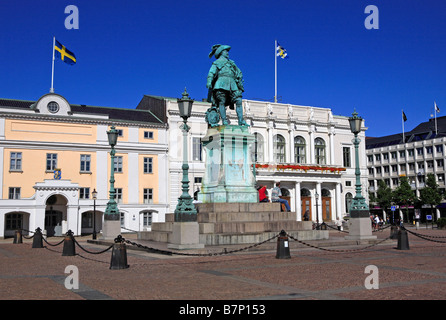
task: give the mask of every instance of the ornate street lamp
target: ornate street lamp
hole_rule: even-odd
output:
[[[97,191],[94,189],[92,193],[92,197],[94,201],[93,221],[93,232],[92,239],[95,240],[96,240],[96,209]]]
[[[182,194],[178,199],[178,203],[174,212],[175,222],[193,222],[197,221],[197,212],[193,203],[193,198],[189,194],[189,186],[188,169],[189,171],[188,159],[187,136],[190,128],[187,124],[187,120],[191,115],[192,107],[194,100],[190,99],[186,89],[185,89],[182,95],[182,99],[178,99],[178,104],[180,116],[183,120],[181,128],[183,132],[183,161],[182,168],[183,172],[182,183]]]
[[[354,111],[349,119],[350,127],[351,131],[354,135],[354,140],[352,141],[355,147],[355,170],[356,182],[355,186],[356,194],[352,202],[351,206],[351,210],[356,211],[361,211],[361,216],[365,216],[369,217],[369,208],[364,197],[363,197],[361,192],[362,190],[360,178],[359,155],[359,148],[360,140],[358,137],[358,135],[361,130],[362,118],[358,116],[358,112]]]
[[[349,230],[349,235],[344,238],[352,240],[376,239],[376,236],[372,236],[372,232],[369,209],[365,199],[361,193],[362,189],[361,186],[359,158],[359,148],[360,140],[357,135],[361,132],[362,118],[358,116],[358,112],[354,111],[349,119],[349,122],[351,131],[354,135],[353,143],[355,148],[355,167],[356,185],[355,183],[356,194],[352,201],[350,209]]]
[[[111,157],[111,165],[110,182],[109,201],[108,201],[104,216],[104,220],[108,220],[115,221],[119,220],[119,213],[115,199],[116,195],[116,191],[114,187],[114,181],[115,183],[114,174],[114,167],[115,151],[114,146],[116,145],[118,136],[118,129],[117,131],[113,125],[110,131],[107,131],[108,138],[109,144],[111,147],[110,155]]]
[[[316,230],[320,230],[319,221],[319,214],[318,209],[319,205],[318,204],[319,195],[316,191],[315,195],[316,205],[316,222],[317,222],[316,226]]]

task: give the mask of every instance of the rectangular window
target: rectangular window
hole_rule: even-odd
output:
[[[143,197],[144,197],[143,200],[145,204],[149,204],[153,203],[153,189],[151,188],[144,188]]]
[[[83,187],[79,188],[79,199],[90,199],[90,188],[88,187]]]
[[[20,194],[21,188],[19,187],[10,187],[9,190],[9,199],[20,199]]]
[[[114,161],[114,172],[122,173],[123,171],[123,160],[122,156],[115,156]]]
[[[118,137],[123,137],[123,130],[121,129],[117,129],[118,133]]]
[[[144,173],[153,173],[153,158],[151,157],[144,157],[143,170]]]
[[[154,138],[153,131],[144,131],[144,138],[147,139],[152,139]]]
[[[405,151],[399,151],[400,158],[405,158]]]
[[[125,214],[124,212],[120,212],[120,219],[121,227],[124,227],[125,225]]]
[[[343,166],[345,167],[349,167],[351,166],[351,162],[350,149],[349,147],[343,147]]]
[[[52,171],[56,169],[57,167],[57,154],[53,153],[47,153],[46,160],[46,170],[48,171]]]
[[[389,155],[390,154],[386,153],[381,154],[383,155],[383,159],[385,160],[389,160]]]
[[[115,197],[115,201],[118,203],[122,203],[123,201],[123,199],[122,188],[115,188],[116,195]]]
[[[20,229],[22,228],[23,216],[22,214],[12,213],[8,214],[6,214],[5,219],[6,225],[5,229],[10,230],[15,230]]]
[[[438,145],[434,146],[436,147],[436,152],[439,153],[443,153],[443,145]]]
[[[150,227],[152,223],[152,213],[150,212],[144,212],[143,215],[143,226],[146,227]]]
[[[90,172],[91,156],[92,155],[88,155],[82,154],[80,156],[80,171],[83,172]]]
[[[201,139],[197,137],[193,137],[193,160],[196,161],[202,161],[202,148]]]
[[[11,152],[10,157],[10,170],[13,171],[18,171],[22,170],[22,153],[20,152]]]
[[[392,153],[391,151],[391,158],[393,159],[397,159],[397,152],[393,151]]]

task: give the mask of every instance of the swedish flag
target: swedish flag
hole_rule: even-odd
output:
[[[56,39],[55,43],[54,48],[56,56],[68,64],[73,65],[76,63],[76,59],[75,55],[64,46],[58,41]]]

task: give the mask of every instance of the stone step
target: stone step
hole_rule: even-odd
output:
[[[252,244],[256,244],[270,239],[278,234],[277,232],[265,232],[261,233],[233,234],[200,234],[199,239],[200,243],[207,245],[229,245]],[[287,231],[287,233],[296,239],[301,241],[310,240],[325,240],[329,239],[329,231],[311,230],[304,230],[300,231]],[[270,241],[278,241],[274,239]],[[290,239],[289,241],[295,241]]]
[[[240,222],[228,222],[206,223],[199,223],[200,231],[198,231],[202,234],[206,234],[213,233],[222,234],[229,233],[227,234],[238,233],[242,234],[245,233],[252,233],[275,232],[279,232],[282,230],[312,230],[312,222],[306,221],[293,221],[289,220],[287,221],[256,221],[252,222],[248,221]]]
[[[246,221],[257,221],[261,222],[268,221],[296,221],[296,213],[294,212],[267,211],[261,211],[259,212],[218,212],[220,213],[211,212],[199,213],[197,216],[197,221],[205,223],[227,222]]]
[[[153,231],[168,232],[172,232],[173,224],[173,222],[153,222],[151,227],[152,233]]]
[[[138,232],[137,237],[138,239],[151,241],[164,242],[169,242],[171,232],[153,231],[146,231],[144,232]]]
[[[280,212],[280,203],[199,203],[195,205],[199,213],[219,213],[242,212],[263,212],[267,211],[272,212],[277,211],[275,212]]]

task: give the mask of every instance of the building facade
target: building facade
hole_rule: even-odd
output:
[[[281,182],[282,195],[289,201],[292,211],[297,211],[297,219],[301,221],[304,213],[308,210],[311,220],[321,222],[341,219],[348,214],[351,201],[355,194],[355,171],[353,137],[349,125],[348,116],[335,116],[329,108],[323,108],[247,100],[243,100],[245,120],[249,123],[251,132],[256,138],[252,150],[253,160],[256,164],[255,174],[258,185],[266,185],[270,195],[276,182]],[[145,108],[150,109],[152,105],[163,104],[166,110],[169,133],[169,188],[170,192],[169,203],[171,213],[175,209],[178,197],[181,193],[181,184],[183,153],[182,132],[179,128],[183,120],[179,116],[177,98],[171,98],[152,96],[144,96]],[[200,189],[205,170],[204,165],[204,154],[200,140],[206,135],[207,127],[205,112],[210,106],[209,102],[195,101],[192,110],[192,115],[187,122],[191,129],[188,135],[188,149],[190,192],[196,196]],[[365,127],[358,136],[361,140],[359,157],[363,194],[366,198],[367,174],[365,151]],[[235,111],[228,109],[228,117],[233,124],[237,123]]]
[[[446,117],[440,117],[419,124],[416,128],[409,132],[374,138],[367,138],[366,143],[367,164],[368,172],[368,192],[375,195],[378,188],[378,184],[379,180],[383,180],[390,188],[395,189],[399,184],[400,176],[406,176],[416,196],[420,197],[420,190],[425,187],[426,177],[429,173],[434,175],[439,186],[440,192],[444,195],[446,194],[445,175],[445,169]],[[435,208],[435,217],[446,216],[446,204],[443,203]],[[384,209],[377,206],[370,206],[377,214],[382,215],[386,213]],[[411,205],[409,218],[412,220],[414,215],[414,207]],[[397,212],[399,216],[403,217],[401,210],[397,207]],[[430,205],[422,210],[430,213]],[[423,220],[426,214],[421,214]]]
[[[12,236],[17,228],[33,231],[39,226],[49,236],[62,235],[71,229],[75,235],[92,233],[94,224],[97,231],[101,231],[104,211],[109,197],[110,159],[107,132],[113,124],[119,132],[115,163],[115,186],[123,231],[149,229],[152,221],[164,221],[164,216],[168,209],[168,191],[167,176],[168,154],[167,127],[165,121],[154,112],[140,109],[123,109],[70,104],[65,98],[51,92],[34,101],[0,99],[0,164],[2,169],[0,173],[0,237]],[[97,201],[92,200],[92,191],[97,190]]]

